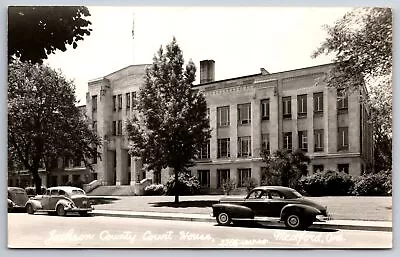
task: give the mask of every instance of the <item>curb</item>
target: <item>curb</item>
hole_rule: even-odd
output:
[[[196,217],[188,215],[182,216],[171,216],[167,214],[161,213],[146,213],[124,212],[126,213],[119,212],[115,212],[96,210],[92,212],[92,216],[118,217],[125,218],[137,218],[148,219],[171,220],[185,221],[198,222],[211,222],[216,223],[215,218],[203,215]],[[347,224],[330,224],[322,222],[316,222],[309,228],[314,229],[335,229],[352,230],[375,231],[392,232],[392,226],[379,226],[369,225]],[[269,223],[268,226],[277,227],[277,228],[285,226],[280,223],[274,222],[268,221],[270,222],[258,221],[264,223]]]

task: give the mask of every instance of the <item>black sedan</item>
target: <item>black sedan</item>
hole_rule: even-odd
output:
[[[278,218],[285,223],[285,227],[292,229],[305,229],[310,226],[314,221],[327,219],[328,215],[326,207],[305,198],[295,190],[287,187],[275,186],[261,186],[253,189],[245,198],[241,197],[225,197],[220,199],[218,203],[213,205],[213,214],[219,225],[227,225],[236,220],[251,220],[257,217],[265,217]]]

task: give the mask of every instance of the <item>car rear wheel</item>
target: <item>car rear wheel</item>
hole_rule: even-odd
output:
[[[26,206],[26,210],[28,214],[34,214],[34,210],[32,205],[30,204],[29,204]]]
[[[218,224],[223,225],[229,225],[231,222],[232,221],[230,216],[229,214],[225,212],[222,212],[218,214],[216,219]]]
[[[297,214],[288,214],[284,220],[285,226],[290,229],[303,229],[304,227],[303,219]]]
[[[61,216],[65,216],[66,213],[63,205],[61,204],[59,204],[56,209],[57,215]]]

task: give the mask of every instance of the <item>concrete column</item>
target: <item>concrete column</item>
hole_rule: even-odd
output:
[[[253,157],[260,157],[260,152],[261,146],[260,141],[261,143],[261,122],[260,105],[260,101],[255,99],[254,98],[251,102],[251,153]]]
[[[261,173],[261,167],[256,163],[251,163],[251,177],[256,181],[257,185],[260,185]]]
[[[307,96],[307,134],[308,152],[309,154],[313,154],[314,152],[314,120],[313,122],[314,113],[313,106],[314,108],[313,99],[313,93],[309,93]]]
[[[234,167],[233,167],[231,168],[230,169],[230,180],[231,180],[235,181],[236,185],[237,185],[239,181],[238,174],[238,169]]]
[[[297,105],[297,95],[292,95],[291,98],[291,107],[292,125],[292,149],[293,151],[299,148],[298,136],[297,119],[298,110]]]
[[[135,157],[132,156],[130,161],[131,161],[130,167],[130,171],[129,171],[131,174],[130,185],[135,185],[136,181],[136,176],[135,161]]]
[[[338,132],[337,123],[337,100],[336,89],[325,88],[323,97],[324,101],[323,105],[324,127],[324,151],[328,153],[337,153],[337,136]]]
[[[104,140],[102,143],[101,148],[102,153],[101,154],[101,158],[98,158],[97,161],[97,166],[96,164],[97,170],[96,168],[97,176],[98,180],[104,185],[108,185],[108,176],[107,172],[108,170],[108,166],[107,164],[109,160],[108,149],[108,142]]]
[[[133,173],[134,177],[133,179],[138,183],[144,178],[142,172],[142,162],[141,158],[132,158],[134,161],[133,165],[130,167],[133,167],[134,171]]]
[[[349,152],[354,152],[359,153],[361,149],[360,148],[360,140],[362,140],[360,137],[360,125],[361,127],[360,118],[360,101],[359,92],[355,91],[348,96],[348,111],[349,123],[348,127],[349,147]]]
[[[217,187],[217,168],[210,168],[210,189],[216,189]]]
[[[210,122],[211,135],[210,142],[210,156],[211,160],[213,160],[217,159],[217,107],[215,106],[210,106],[210,118],[209,116]]]
[[[128,165],[127,160],[128,162],[127,150],[122,149],[121,141],[121,137],[116,141],[120,143],[118,143],[116,149],[116,155],[117,159],[116,168],[116,174],[117,176],[116,181],[116,185],[127,185],[128,183]]]
[[[282,129],[279,124],[280,124],[279,119],[281,119],[281,114],[279,110],[280,99],[279,96],[271,96],[270,99],[270,123],[269,121],[270,146],[271,154],[280,148],[279,141],[280,133]]]
[[[230,139],[230,153],[231,159],[236,159],[238,155],[238,148],[237,150],[238,142],[237,144],[238,138],[237,132],[238,126],[238,122],[237,124],[238,119],[237,104],[231,104],[230,107],[230,125],[229,129]]]

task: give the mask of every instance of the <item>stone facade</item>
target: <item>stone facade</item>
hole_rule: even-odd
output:
[[[341,96],[336,89],[327,88],[324,82],[324,78],[332,65],[324,65],[270,74],[263,68],[259,74],[218,81],[210,81],[214,76],[214,61],[208,60],[204,65],[210,64],[212,67],[202,67],[202,71],[213,73],[200,75],[208,81],[197,85],[193,89],[202,91],[207,101],[210,124],[212,130],[209,145],[205,148],[201,157],[191,169],[192,175],[199,176],[203,186],[211,192],[218,190],[226,176],[234,180],[240,186],[245,178],[251,176],[260,184],[263,164],[260,154],[263,146],[272,152],[285,147],[290,149],[303,148],[312,161],[309,166],[310,173],[317,169],[329,169],[340,170],[358,176],[361,171],[371,166],[373,153],[371,127],[367,123],[368,109],[360,100],[360,95],[366,95],[365,87],[360,86],[360,90]],[[140,159],[130,158],[128,154],[128,143],[125,128],[126,121],[132,114],[132,108],[136,101],[140,101],[137,96],[140,86],[143,82],[146,65],[132,65],[101,78],[88,82],[87,105],[87,114],[102,140],[102,158],[97,160],[95,167],[97,178],[104,185],[134,185],[146,178],[150,178],[156,183],[165,183],[171,173],[169,168],[158,175],[144,169]]]

